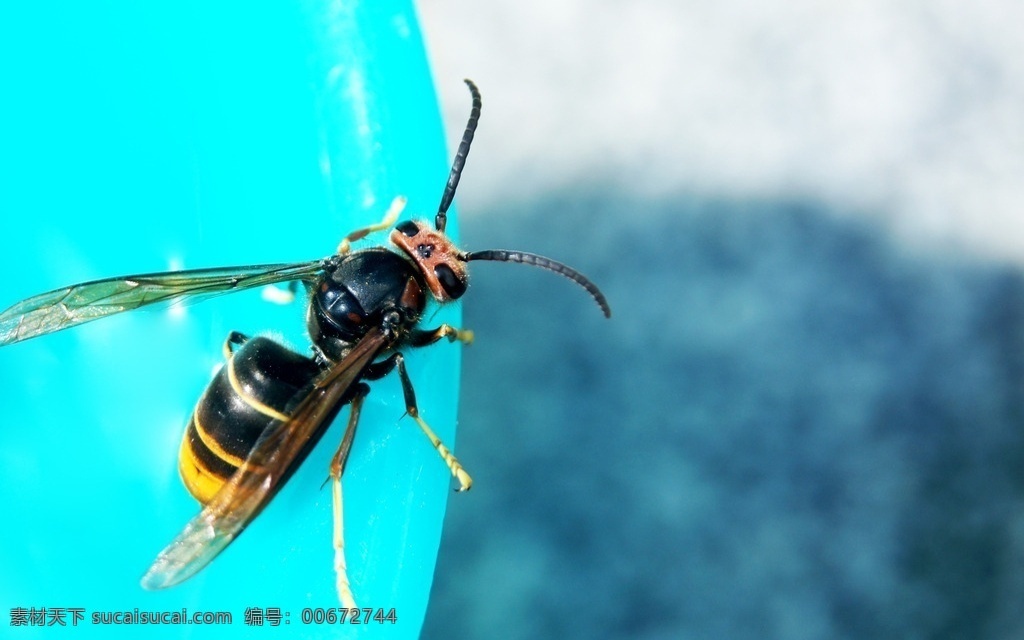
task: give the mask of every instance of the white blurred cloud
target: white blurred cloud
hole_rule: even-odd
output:
[[[959,242],[987,252],[1024,258],[1024,37],[1024,4],[992,1],[826,3],[808,0],[696,2],[661,0],[582,2],[438,0],[418,6],[453,140],[469,108],[461,77],[472,77],[482,88],[485,104],[480,131],[462,196],[474,205],[587,180],[597,184],[613,182],[645,195],[689,191],[744,197],[809,197],[843,209],[889,217],[897,228],[918,237]]]

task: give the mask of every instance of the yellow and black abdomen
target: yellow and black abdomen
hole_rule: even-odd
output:
[[[196,406],[186,429],[179,455],[179,472],[188,491],[203,504],[207,503],[243,462],[265,429],[276,421],[286,420],[288,407],[294,406],[320,369],[312,359],[302,356],[267,338],[258,337],[247,341],[230,355],[225,364],[215,376]],[[234,334],[227,342],[245,340],[238,334]]]

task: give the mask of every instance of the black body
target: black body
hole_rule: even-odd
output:
[[[199,400],[187,425],[179,457],[179,470],[186,487],[196,499],[205,504],[241,466],[263,433],[273,421],[291,410],[294,399],[300,397],[321,370],[314,360],[300,355],[267,338],[259,337],[247,341],[233,353],[215,376]],[[228,344],[246,340],[239,334],[232,334]],[[313,436],[312,447],[322,434],[322,430]]]
[[[396,311],[400,317],[399,330],[406,331],[418,321],[426,304],[421,277],[415,265],[401,256],[385,248],[371,248],[341,257],[326,266],[327,272],[314,286],[307,315],[307,326],[315,350],[322,360],[337,362],[364,335],[370,326],[379,326],[385,313]]]
[[[235,332],[226,344],[239,343],[198,402],[186,430],[179,461],[181,476],[191,494],[204,505],[233,476],[267,429],[289,418],[295,407],[310,393],[314,379],[342,359],[371,327],[390,326],[392,344],[406,337],[421,315],[426,302],[416,268],[410,261],[385,248],[371,248],[326,261],[324,275],[311,285],[312,293],[307,311],[307,322],[314,349],[315,358],[304,357],[263,336],[249,340]],[[319,440],[330,421],[324,422],[291,468],[296,468]],[[357,386],[336,404],[335,413],[365,388]],[[357,377],[375,378],[371,361]],[[384,374],[391,368],[387,360],[378,365]]]

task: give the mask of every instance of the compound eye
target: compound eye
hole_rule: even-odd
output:
[[[420,231],[419,225],[412,220],[403,222],[396,227],[397,230],[407,237],[415,237]]]
[[[445,292],[452,300],[457,299],[465,293],[466,289],[466,284],[464,280],[459,278],[449,266],[445,264],[439,264],[434,268],[434,273]]]

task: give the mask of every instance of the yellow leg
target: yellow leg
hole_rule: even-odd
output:
[[[237,331],[232,331],[225,340],[222,347],[222,350],[225,361],[231,360],[235,347],[243,345],[249,338],[244,334]]]
[[[406,205],[407,199],[403,196],[399,196],[394,199],[381,222],[376,224],[365,227],[352,232],[345,237],[338,246],[337,253],[340,255],[346,255],[351,249],[351,243],[361,239],[374,232],[389,229],[395,224],[400,214]]]
[[[403,390],[407,414],[414,419],[428,438],[460,485],[458,491],[462,492],[470,490],[472,484],[472,479],[456,458],[419,414],[414,390],[405,365],[404,358],[400,352],[394,356]]]
[[[457,459],[433,431],[429,426],[418,414],[410,413],[439,454],[448,467],[452,474],[458,481],[461,486],[456,490],[461,492],[468,491],[472,486],[472,478],[464,469]]]
[[[341,443],[331,462],[329,479],[332,485],[332,501],[334,522],[333,547],[335,552],[334,567],[336,574],[336,587],[339,599],[343,607],[353,609],[357,607],[347,575],[347,565],[344,552],[343,507],[341,479],[354,437],[356,427],[366,391],[365,388],[352,399],[348,424]]]
[[[445,338],[450,342],[458,341],[468,346],[472,344],[475,338],[473,330],[460,330],[446,323],[433,330],[414,330],[410,336],[410,343],[416,347],[420,347],[433,344]]]
[[[446,337],[451,342],[459,341],[468,346],[472,344],[475,338],[475,334],[472,330],[464,329],[457,329],[447,324],[443,324],[439,329],[442,333],[442,337]]]
[[[261,293],[261,297],[264,301],[280,305],[287,305],[292,303],[296,300],[297,283],[293,281],[286,287],[280,287],[276,285],[267,285],[262,288]]]
[[[336,573],[336,587],[339,599],[343,607],[350,609],[357,608],[347,576],[347,567],[344,552],[343,515],[342,489],[340,479],[332,476],[332,491],[334,519],[334,529],[333,544],[335,551],[334,566]]]

